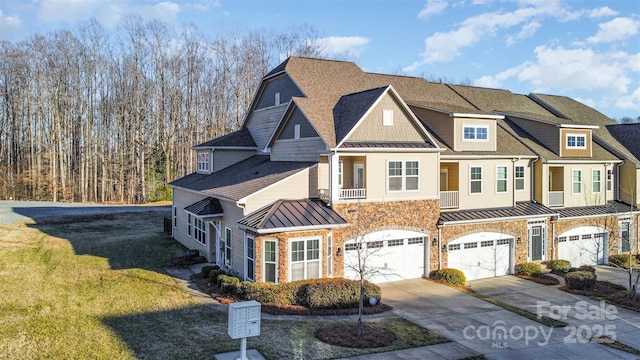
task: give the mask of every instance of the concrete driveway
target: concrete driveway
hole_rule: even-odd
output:
[[[482,354],[491,359],[637,359],[637,356],[588,341],[600,332],[611,335],[624,344],[640,349],[640,313],[617,308],[617,313],[610,308],[600,311],[598,302],[563,292],[555,287],[542,285],[512,276],[470,281],[470,286],[479,293],[487,294],[518,307],[549,312],[559,309],[568,309],[564,321],[571,325],[566,328],[553,329],[447,286],[422,279],[394,282],[381,285],[385,302],[393,306],[396,314],[424,327],[441,333],[466,348]]]

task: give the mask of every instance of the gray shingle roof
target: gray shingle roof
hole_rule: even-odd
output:
[[[380,87],[360,92],[342,96],[333,109],[334,124],[337,143],[341,142],[378,98],[383,94],[387,87]]]
[[[510,207],[489,209],[467,210],[441,212],[438,222],[438,224],[443,224],[461,222],[475,222],[494,221],[497,219],[531,217],[556,215],[558,213],[536,202],[517,202],[515,207]]]
[[[203,147],[249,147],[258,148],[248,129],[247,128],[243,128],[239,130],[227,134],[196,146],[194,148]]]
[[[606,125],[607,129],[612,136],[623,146],[637,158],[640,159],[640,122],[635,124],[618,124]]]
[[[605,205],[566,208],[558,210],[560,215],[560,219],[564,218],[597,216],[608,215],[612,215],[620,213],[636,212],[640,210],[640,209],[618,201],[612,201]]]
[[[171,186],[179,187],[201,192],[213,197],[220,197],[236,201],[305,169],[316,164],[312,162],[269,161],[269,156],[254,156],[211,174],[204,174],[194,173],[176,180],[170,183]]]
[[[394,148],[413,149],[436,148],[433,144],[426,142],[362,142],[357,142],[347,142],[343,143],[342,147],[345,148]]]
[[[320,228],[331,228],[341,226],[345,226],[348,224],[343,218],[321,201],[316,201],[308,199],[300,200],[279,200],[251,213],[242,219],[238,221],[238,224],[245,227],[260,233],[264,233],[285,231],[294,231],[297,229]]]
[[[185,207],[185,211],[189,212],[198,216],[214,216],[223,214],[223,209],[218,199],[209,197],[195,203]]]

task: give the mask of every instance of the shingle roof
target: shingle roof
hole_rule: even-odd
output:
[[[185,212],[186,211],[199,216],[208,216],[223,215],[223,209],[218,199],[209,197],[206,198],[195,203],[185,207]]]
[[[203,147],[249,147],[258,148],[248,129],[247,128],[243,128],[239,130],[227,134],[196,146],[194,148]]]
[[[459,222],[475,222],[494,221],[497,219],[530,217],[555,215],[558,213],[536,202],[517,202],[515,207],[495,208],[489,209],[467,210],[441,212],[439,217],[438,224],[454,223]]]
[[[333,109],[333,113],[336,141],[338,143],[340,143],[373,104],[385,91],[388,87],[381,87],[342,96]]]
[[[637,158],[640,159],[640,122],[635,124],[618,124],[606,125],[607,129],[612,136],[623,146]]]
[[[269,156],[254,156],[211,174],[204,174],[194,173],[176,180],[170,183],[171,186],[184,188],[201,192],[213,197],[221,197],[236,201],[305,169],[316,163],[309,162],[270,161]]]
[[[597,125],[599,129],[593,129],[594,139],[603,146],[607,147],[611,147],[622,156],[634,162],[640,167],[640,155],[635,155],[623,146],[610,132],[609,125],[617,124],[613,120],[598,111],[575,100],[565,96],[561,96],[540,94],[530,94],[529,97],[548,108],[551,111],[565,117],[569,118],[578,123],[582,124]]]
[[[426,142],[362,142],[354,142],[347,142],[343,143],[342,147],[345,148],[394,148],[411,149],[415,149],[436,148],[433,144]]]
[[[558,210],[561,218],[584,217],[610,215],[621,213],[635,212],[640,211],[640,209],[618,201],[612,201],[605,205],[595,206],[578,207],[566,208]]]
[[[321,201],[316,201],[308,199],[300,200],[279,200],[255,211],[238,221],[239,225],[246,227],[259,233],[264,233],[285,231],[293,231],[297,229],[307,228],[329,228],[341,226],[345,226],[348,224],[343,218]]]

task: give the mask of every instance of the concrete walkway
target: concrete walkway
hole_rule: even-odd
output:
[[[563,292],[555,287],[542,285],[512,276],[495,278],[473,281],[469,284],[476,292],[492,296],[512,305],[535,312],[540,308],[544,311],[558,310],[559,305],[571,307],[563,321],[570,323],[570,327],[553,329],[447,286],[421,279],[390,283],[383,286],[384,301],[394,307],[394,312],[426,328],[439,332],[467,348],[482,354],[491,359],[637,359],[637,356],[587,341],[593,336],[606,332],[625,344],[640,350],[640,313],[618,308],[616,315],[610,307],[608,313],[599,310],[599,302]]]

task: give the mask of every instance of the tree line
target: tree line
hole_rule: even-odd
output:
[[[191,147],[239,128],[259,82],[266,72],[289,55],[322,57],[322,48],[308,40],[317,37],[314,29],[307,26],[294,27],[285,31],[223,31],[214,35],[204,34],[193,25],[179,29],[158,20],[144,21],[138,16],[124,18],[116,30],[107,31],[95,20],[80,25],[76,28],[35,35],[18,43],[0,42],[0,199],[100,202],[140,203],[171,198],[167,183],[194,170],[195,165]]]

